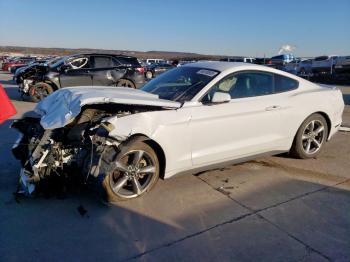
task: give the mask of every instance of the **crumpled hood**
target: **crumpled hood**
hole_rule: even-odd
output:
[[[43,128],[50,129],[61,128],[73,121],[75,117],[79,115],[82,106],[90,104],[106,104],[111,103],[120,104],[139,105],[156,106],[174,108],[178,108],[182,105],[180,103],[168,100],[159,99],[158,95],[145,92],[140,90],[122,87],[114,87],[82,86],[78,87],[64,88],[56,91],[43,100],[36,106],[35,111],[42,117],[40,122]]]

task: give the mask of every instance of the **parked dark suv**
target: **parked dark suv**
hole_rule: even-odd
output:
[[[154,63],[150,65],[147,65],[145,68],[145,75],[147,79],[151,79],[156,77],[161,74],[175,67],[173,64],[163,63]]]
[[[132,88],[138,88],[144,84],[144,70],[135,57],[109,54],[78,54],[64,57],[52,64],[40,68],[40,70],[35,71],[34,75],[26,76],[19,85],[21,93],[26,93],[30,95],[34,101],[39,101],[51,93],[60,88],[75,86],[122,86]]]

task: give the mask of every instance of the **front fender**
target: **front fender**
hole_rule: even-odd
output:
[[[113,117],[106,119],[107,122],[113,125],[113,129],[110,131],[109,136],[114,138],[119,141],[123,141],[127,140],[131,136],[137,134],[142,134],[148,137],[153,138],[155,130],[154,124],[152,120],[148,114],[144,113],[138,113],[140,114],[135,114],[122,117]]]
[[[113,130],[109,131],[109,136],[121,142],[126,140],[134,135],[142,135],[146,136],[157,143],[163,149],[167,164],[165,172],[165,178],[168,177],[167,174],[172,174],[183,169],[187,169],[191,167],[192,163],[191,158],[191,135],[189,126],[190,118],[190,110],[188,109],[183,108],[176,110],[165,110],[139,113],[118,118],[119,117],[112,117],[105,120],[113,125]]]

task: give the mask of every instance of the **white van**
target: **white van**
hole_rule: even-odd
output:
[[[150,65],[151,64],[156,64],[161,63],[166,61],[163,59],[146,59],[146,64]]]

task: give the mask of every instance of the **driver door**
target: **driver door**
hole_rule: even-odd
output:
[[[85,57],[79,57],[75,58],[70,61],[68,61],[68,67],[65,71],[61,72],[59,77],[60,79],[60,83],[61,87],[82,86],[92,86],[92,75],[90,65],[90,60],[88,56],[83,56]]]
[[[219,81],[203,99],[201,105],[192,109],[192,117],[190,122],[192,159],[193,166],[203,166],[245,157],[273,150],[277,145],[281,139],[280,124],[281,118],[278,110],[280,109],[279,100],[273,93],[273,76],[269,74],[253,72],[247,75],[246,73],[237,73],[229,76]],[[232,100],[226,103],[216,104],[210,103],[211,96],[217,91],[230,93]],[[260,83],[253,83],[255,79],[260,79]]]

